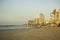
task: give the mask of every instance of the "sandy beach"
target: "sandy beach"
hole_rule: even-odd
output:
[[[45,27],[41,28],[33,28],[21,29],[8,30],[0,30],[0,40],[60,40],[60,27]]]

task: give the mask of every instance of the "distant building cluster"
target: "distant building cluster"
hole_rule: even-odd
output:
[[[58,10],[54,9],[50,14],[50,20],[46,20],[45,15],[42,13],[40,13],[39,17],[34,19],[35,20],[28,20],[28,22],[27,26],[32,26],[36,27],[45,26],[59,26],[60,24],[60,10]]]

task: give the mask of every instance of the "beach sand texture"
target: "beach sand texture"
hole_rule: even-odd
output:
[[[41,28],[33,28],[21,29],[8,30],[0,30],[0,40],[60,40],[60,27],[45,27]]]

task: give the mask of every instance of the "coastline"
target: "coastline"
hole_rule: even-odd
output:
[[[26,28],[20,29],[8,30],[3,30],[1,31],[0,29],[0,40],[60,40],[60,27],[48,27],[44,28],[45,27],[41,28]]]

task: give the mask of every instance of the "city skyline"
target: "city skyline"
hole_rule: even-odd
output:
[[[38,17],[33,20],[28,20],[28,23],[24,25],[27,26],[31,26],[38,27],[50,25],[51,26],[59,26],[60,24],[60,9],[58,10],[54,9],[50,14],[50,20],[45,18],[45,15],[43,13],[39,13],[41,14],[37,16],[40,16]]]
[[[7,0],[3,1],[5,0],[0,0],[0,25],[13,25],[17,24],[15,25],[23,24],[28,23],[26,22],[30,19],[33,19],[38,16],[39,13],[40,15],[41,11],[44,15],[45,13],[46,18],[49,19],[50,13],[52,10],[56,9],[60,9],[60,5],[58,4],[60,4],[60,0],[48,0],[50,1],[46,0],[28,0],[30,1],[26,0],[25,1],[23,0]]]

